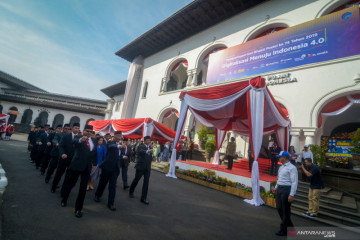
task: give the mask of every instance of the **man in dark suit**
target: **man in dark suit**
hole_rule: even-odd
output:
[[[36,169],[39,169],[41,162],[44,149],[45,151],[45,146],[42,146],[43,144],[41,140],[41,137],[44,132],[45,134],[44,126],[40,126],[40,130],[37,132],[36,137],[37,152],[35,161]]]
[[[114,201],[116,193],[116,185],[117,179],[120,173],[120,162],[123,154],[122,151],[126,146],[122,144],[121,139],[122,139],[122,135],[121,131],[116,131],[114,134],[114,141],[107,141],[107,153],[105,159],[99,167],[101,168],[101,173],[98,187],[95,193],[94,201],[99,202],[102,195],[107,184],[109,183],[109,185],[108,208],[113,211],[117,210],[114,205]]]
[[[134,198],[134,191],[138,183],[142,176],[144,176],[144,180],[142,190],[142,195],[140,201],[143,203],[148,205],[150,203],[145,199],[147,199],[147,195],[150,175],[151,171],[151,166],[153,149],[151,149],[149,145],[150,145],[151,141],[150,136],[145,136],[144,139],[144,143],[142,143],[138,146],[137,151],[138,158],[135,166],[136,170],[135,178],[134,179],[130,187],[129,192],[129,196],[130,198]]]
[[[44,145],[45,147],[42,158],[41,165],[40,169],[41,175],[44,175],[50,161],[50,153],[52,149],[52,139],[54,138],[55,134],[54,130],[53,128],[49,128],[49,130],[43,134],[42,133],[41,140],[43,142],[44,142],[42,146]]]
[[[54,193],[60,181],[62,176],[64,173],[66,169],[70,164],[74,154],[74,148],[73,139],[74,139],[76,135],[78,135],[80,128],[80,124],[78,123],[74,123],[72,128],[72,132],[68,134],[65,134],[61,139],[59,145],[59,161],[54,179],[52,184],[51,191],[53,193]]]
[[[278,157],[275,157],[280,154],[281,150],[282,149],[278,146],[276,141],[274,141],[273,146],[268,150],[270,150],[271,158],[271,168],[270,175],[273,176],[277,176],[278,162]]]
[[[61,206],[64,207],[67,205],[67,201],[70,193],[72,189],[75,185],[79,177],[81,178],[80,183],[78,195],[76,200],[75,209],[75,216],[79,218],[83,216],[81,210],[82,210],[85,197],[86,193],[86,188],[90,177],[90,173],[92,166],[97,164],[97,143],[95,138],[90,138],[92,129],[93,131],[93,126],[89,125],[86,125],[83,131],[83,135],[79,135],[75,137],[73,141],[75,150],[73,158],[67,171],[66,180],[63,185],[62,197]]]
[[[56,131],[54,136],[52,140],[52,145],[53,147],[50,153],[50,160],[49,167],[48,167],[45,179],[45,182],[48,183],[53,173],[57,167],[59,160],[59,144],[61,139],[66,133],[70,133],[70,126],[69,124],[65,124],[63,129],[62,125],[58,125],[56,128]]]
[[[131,146],[128,144],[130,143],[129,139],[125,138],[123,138],[123,143],[125,146],[126,147],[122,148],[122,156],[120,159],[120,163],[123,187],[125,191],[129,187],[127,179],[128,166],[129,166],[131,155]]]
[[[35,163],[37,153],[36,136],[40,128],[39,126],[35,126],[34,131],[31,131],[28,138],[29,144],[32,148],[31,149],[30,157],[31,159],[31,163]]]

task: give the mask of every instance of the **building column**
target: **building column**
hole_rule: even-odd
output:
[[[191,81],[190,86],[193,87],[197,85],[197,68],[195,68],[191,71],[193,71],[192,75],[193,73]]]
[[[162,77],[161,88],[161,93],[164,93],[166,90],[166,84],[167,80],[166,82],[167,78],[165,76],[163,79]]]
[[[191,87],[192,85],[193,77],[194,73],[194,69],[190,69],[192,70],[187,70],[187,77],[188,75],[187,80],[186,88],[187,87]]]
[[[298,153],[300,152],[300,144],[299,139],[300,133],[300,129],[291,129],[290,133],[291,137],[291,141],[290,146],[294,146],[295,151]]]
[[[113,105],[115,101],[114,100],[110,98],[111,99],[108,99],[106,100],[108,104],[107,105],[107,109],[105,111],[105,120],[109,120],[111,118],[112,108],[113,110]]]
[[[305,145],[313,144],[315,143],[314,139],[316,130],[315,128],[311,129],[303,129],[304,134],[305,138]]]

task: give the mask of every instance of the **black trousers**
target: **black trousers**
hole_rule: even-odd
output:
[[[227,155],[226,157],[228,161],[228,169],[230,169],[231,170],[233,166],[233,161],[234,157],[230,155]]]
[[[187,157],[186,158],[191,160],[192,158],[192,150],[188,150],[190,151],[187,151]]]
[[[35,161],[36,168],[38,169],[40,167],[42,159],[44,153],[43,152],[38,150],[37,153]]]
[[[62,159],[60,156],[56,172],[52,185],[52,189],[54,189],[55,190],[59,183],[66,169],[70,164],[71,163],[71,159],[67,158],[68,159]]]
[[[148,188],[149,185],[150,171],[146,171],[136,170],[135,178],[134,179],[131,184],[129,191],[129,193],[133,193],[138,183],[142,176],[144,176],[144,180],[143,183],[141,199],[146,200],[147,196]]]
[[[275,176],[277,176],[278,162],[277,157],[274,161],[274,159],[271,159],[271,166],[270,175]]]
[[[186,161],[186,159],[187,153],[186,155],[187,151],[181,151],[182,160],[185,161]]]
[[[115,198],[116,194],[116,187],[117,179],[119,175],[119,171],[117,168],[112,171],[107,171],[103,169],[102,168],[99,182],[96,192],[94,194],[100,198],[102,196],[106,186],[109,182],[109,188],[108,205],[113,205],[114,203]]]
[[[290,193],[291,186],[278,186],[276,194],[276,207],[278,211],[281,221],[280,227],[280,231],[287,234],[287,227],[292,227],[294,226],[291,220],[291,203],[288,202],[288,198]]]
[[[50,155],[46,153],[43,153],[42,158],[40,171],[43,173],[45,173],[46,170],[49,164],[50,160]]]
[[[32,162],[36,162],[37,154],[38,154],[37,151],[37,146],[36,145],[32,145],[34,146],[32,147],[30,155]]]
[[[90,176],[90,172],[88,168],[86,168],[83,172],[68,170],[68,181],[64,182],[62,196],[62,202],[67,202],[70,192],[77,182],[80,175],[80,183],[78,195],[76,201],[75,207],[75,211],[79,210],[81,211],[83,207],[84,200],[86,195],[86,190],[87,186]]]
[[[50,180],[51,177],[58,165],[59,159],[59,157],[52,156],[50,160],[50,161],[47,171],[45,179],[48,180]]]
[[[253,161],[254,161],[252,157],[250,158],[249,159],[249,172],[253,171],[252,170]]]
[[[128,180],[127,182],[128,177],[127,174],[128,170],[128,166],[124,167],[121,168],[121,173],[122,177],[123,187],[128,187]]]

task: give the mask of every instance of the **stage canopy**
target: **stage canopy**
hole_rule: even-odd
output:
[[[232,131],[240,135],[250,137],[251,144],[254,157],[252,172],[252,181],[253,199],[248,201],[251,204],[258,206],[264,203],[260,197],[259,178],[259,171],[257,159],[259,154],[262,143],[263,135],[267,135],[272,133],[276,133],[280,147],[283,149],[288,149],[288,142],[290,121],[279,105],[275,100],[266,86],[265,79],[260,77],[246,81],[238,82],[191,91],[184,91],[180,94],[181,106],[174,146],[177,144],[180,135],[183,131],[184,125],[188,109],[199,122],[208,127],[212,127],[216,128],[216,146],[215,163],[217,163],[219,158],[219,150],[223,141],[227,131]],[[169,172],[167,176],[175,178],[176,150],[172,151],[172,153]]]
[[[0,114],[0,121],[4,121],[7,126],[7,124],[8,120],[10,116],[5,114]]]
[[[142,138],[145,136],[151,136],[152,139],[162,141],[162,142],[167,141],[173,141],[175,137],[176,132],[160,123],[150,118],[137,118],[135,119],[125,119],[105,120],[91,121],[88,123],[94,127],[94,131],[102,133],[113,133],[116,131],[122,131],[123,135],[129,138]]]

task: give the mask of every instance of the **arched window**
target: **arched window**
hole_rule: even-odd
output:
[[[9,124],[13,124],[16,120],[18,114],[18,110],[17,107],[11,107],[8,112],[10,116],[8,122]]]
[[[26,109],[23,114],[21,121],[21,124],[25,124],[29,125],[31,123],[33,112],[31,109]]]
[[[170,79],[167,84],[167,91],[173,91],[177,89],[177,81],[173,78],[175,77],[170,77]]]
[[[187,84],[187,80],[185,80],[182,82],[181,89],[184,89],[185,88]]]
[[[47,125],[48,119],[48,113],[46,111],[42,111],[39,115],[35,120],[34,123],[35,125],[39,125],[44,126],[46,123]]]
[[[148,81],[146,81],[143,88],[142,98],[146,98],[148,86]]]
[[[91,118],[86,121],[86,124],[87,126],[90,121],[94,121],[96,119]]]
[[[197,86],[202,85],[203,81],[203,74],[202,70],[201,70],[197,77]]]
[[[73,116],[70,120],[70,126],[73,127],[73,124],[76,123],[80,123],[80,118],[76,116]]]
[[[346,3],[336,8],[329,13],[329,14],[332,13],[340,11],[347,8],[352,7],[356,5],[360,4],[360,0],[352,0],[350,1],[349,1]]]
[[[64,115],[62,114],[57,114],[54,118],[53,122],[52,127],[55,128],[59,125],[63,125],[64,123]]]
[[[208,52],[202,59],[200,63],[199,62],[199,67],[201,68],[200,72],[197,77],[197,85],[201,85],[206,82],[206,77],[208,69],[209,59],[211,54],[223,50],[227,48],[226,46],[222,46],[220,47],[216,47]]]

